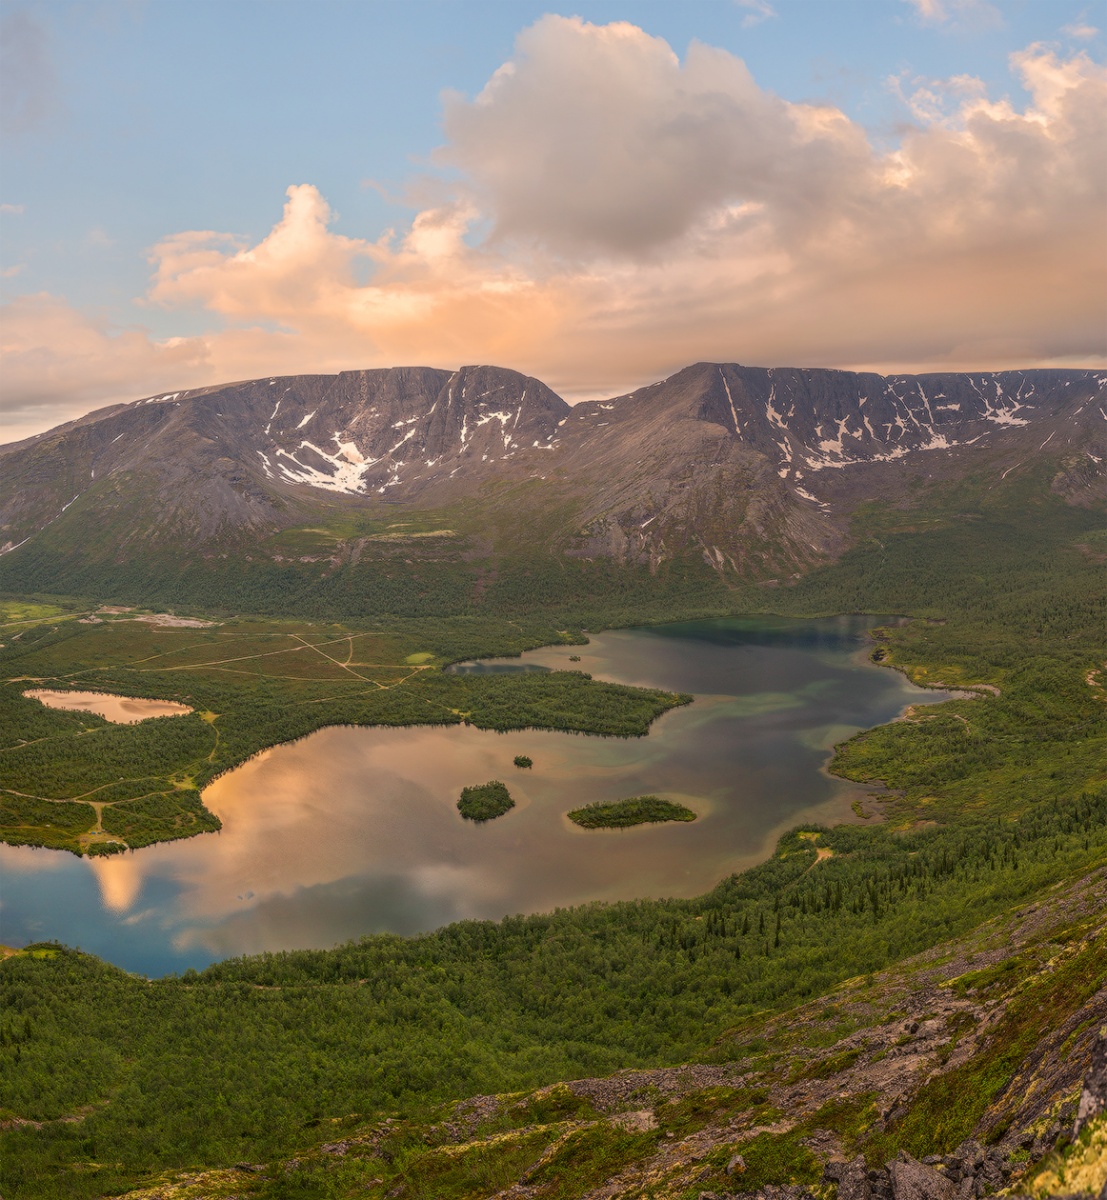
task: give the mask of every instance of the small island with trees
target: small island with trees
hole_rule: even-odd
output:
[[[649,795],[608,802],[598,802],[570,811],[567,815],[572,822],[586,829],[603,828],[624,828],[641,824],[674,821],[689,822],[697,819],[697,813],[681,804]]]
[[[530,768],[533,766],[533,762],[532,758],[526,755],[516,755],[513,760],[515,766],[519,768]]]
[[[515,806],[506,786],[501,781],[491,781],[484,784],[463,788],[457,807],[463,818],[480,823],[494,819],[503,815]]]

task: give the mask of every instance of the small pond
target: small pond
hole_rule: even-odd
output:
[[[183,715],[192,711],[189,707],[171,701],[130,697],[100,692],[69,690],[31,689],[23,694],[51,708],[94,713],[112,722],[129,724],[152,718]]]

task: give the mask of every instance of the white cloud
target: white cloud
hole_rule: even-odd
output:
[[[891,89],[905,105],[917,122],[927,125],[949,125],[961,121],[967,101],[985,99],[986,89],[983,81],[975,77],[963,75],[944,79],[925,79],[921,77],[909,77],[907,72],[887,80]]]
[[[904,0],[915,12],[920,22],[925,25],[942,26],[974,32],[983,32],[1003,26],[1004,22],[999,9],[987,0]]]
[[[1086,41],[1094,39],[1101,31],[1082,18],[1062,27],[1062,32],[1072,39]]]
[[[776,10],[769,0],[735,0],[736,5],[748,11],[742,21],[743,28],[752,28],[767,20],[779,16]]]
[[[206,379],[206,348],[202,339],[178,339],[158,345],[143,330],[112,330],[107,323],[77,312],[62,299],[43,293],[21,297],[0,308],[0,339],[4,360],[4,389],[0,405],[0,441],[15,440],[77,416],[98,405],[137,398],[172,380],[182,387]]]
[[[519,36],[515,55],[472,102],[454,93],[445,98],[444,125],[448,140],[440,160],[461,169],[470,180],[478,203],[494,217],[496,237],[536,239],[553,250],[574,254],[599,251],[633,254],[660,246],[687,232],[690,226],[730,201],[768,202],[780,217],[806,206],[813,191],[830,192],[866,169],[867,147],[863,133],[836,110],[789,104],[758,87],[743,62],[727,52],[693,42],[682,64],[667,43],[626,22],[596,27],[577,18],[546,16]]]
[[[25,206],[21,204],[2,203],[0,206],[0,215],[22,215],[25,211]]]
[[[227,379],[409,363],[453,367],[464,362],[492,362],[534,373],[570,397],[625,391],[697,359],[888,369],[975,368],[1103,361],[1104,157],[1107,74],[1083,52],[1067,56],[1035,44],[1011,59],[1032,100],[1023,107],[992,97],[975,78],[900,81],[917,123],[891,153],[875,150],[860,127],[834,108],[791,104],[758,87],[740,59],[694,44],[682,63],[665,43],[626,23],[603,27],[547,16],[520,37],[517,51],[474,100],[447,98],[445,159],[465,173],[451,194],[446,183],[405,231],[374,240],[336,234],[325,198],[309,183],[290,187],[282,217],[256,245],[211,230],[174,233],[155,246],[149,303],[210,313],[210,331],[181,341],[156,342],[140,330],[113,330],[48,297],[29,297],[9,309],[7,407],[29,414],[44,406],[39,429],[90,404]]]

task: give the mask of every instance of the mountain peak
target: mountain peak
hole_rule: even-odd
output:
[[[904,497],[907,477],[957,477],[987,461],[997,476],[1041,452],[1070,459],[1066,496],[1086,499],[1102,487],[1103,460],[1088,450],[1102,421],[1106,378],[1096,372],[1055,370],[898,375],[701,362],[631,393],[571,407],[540,380],[509,369],[479,364],[447,370],[415,366],[257,379],[190,391],[169,392],[101,410],[30,441],[0,448],[0,549],[13,551],[47,527],[60,528],[109,507],[120,526],[141,527],[142,539],[199,545],[237,532],[248,538],[311,519],[320,505],[399,501],[415,507],[475,496],[488,481],[542,480],[556,471],[588,532],[577,551],[654,561],[694,544],[712,561],[741,570],[748,539],[772,537],[803,555],[825,556],[841,546],[847,516],[861,499]]]

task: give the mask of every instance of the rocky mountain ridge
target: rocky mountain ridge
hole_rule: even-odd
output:
[[[554,491],[572,510],[549,550],[652,564],[691,549],[718,569],[746,574],[822,560],[842,549],[848,515],[865,499],[901,503],[922,479],[956,478],[985,465],[998,479],[1043,455],[1057,465],[1054,489],[1082,504],[1104,493],[1107,373],[1053,370],[893,376],[826,370],[700,363],[636,392],[571,407],[540,381],[500,367],[476,366],[450,371],[413,367],[265,379],[157,396],[100,410],[45,434],[0,448],[0,553],[14,552],[47,528],[96,518],[114,531],[117,554],[131,541],[197,548],[222,540],[250,541],[317,519],[322,510],[352,511],[387,504],[418,508],[475,500],[494,485],[529,485],[543,507]],[[529,500],[517,513],[525,523]]]

